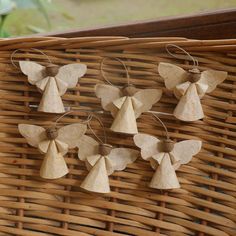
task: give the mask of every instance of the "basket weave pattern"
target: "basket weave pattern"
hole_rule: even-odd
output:
[[[46,236],[51,235],[99,235],[103,236],[134,235],[146,236],[163,235],[210,235],[219,236],[236,235],[236,171],[236,115],[236,40],[213,40],[207,41],[189,40],[182,38],[160,38],[132,39],[121,37],[99,37],[66,39],[53,38],[32,38],[0,40],[0,199],[0,235]],[[70,151],[66,158],[70,173],[63,178],[48,181],[39,177],[39,168],[43,158],[36,148],[29,146],[19,133],[17,127],[19,123],[35,124],[47,127],[56,119],[54,115],[38,112],[31,106],[39,104],[40,94],[35,87],[29,84],[26,77],[12,65],[10,58],[13,50],[23,49],[15,54],[14,60],[29,60],[47,63],[47,58],[31,48],[39,49],[48,55],[53,63],[60,65],[77,62],[85,63],[88,67],[87,73],[79,82],[76,88],[70,90],[62,97],[66,107],[76,106],[88,110],[101,110],[100,100],[95,97],[94,90],[95,84],[103,80],[100,73],[100,62],[103,57],[116,57],[124,61],[130,74],[130,82],[140,88],[162,88],[164,93],[161,99],[151,110],[172,113],[177,101],[173,94],[165,89],[164,84],[157,71],[157,64],[162,61],[176,64],[186,69],[191,68],[191,60],[185,55],[178,53],[180,59],[173,58],[164,51],[166,43],[174,43],[184,48],[198,59],[201,71],[208,68],[229,72],[227,79],[210,94],[206,94],[202,100],[205,118],[196,122],[179,122],[172,116],[160,115],[170,133],[171,138],[176,141],[188,139],[199,139],[203,141],[203,147],[200,153],[194,157],[190,163],[181,167],[177,172],[182,189],[167,191],[154,190],[148,187],[153,171],[148,163],[140,158],[123,171],[114,173],[110,178],[111,194],[93,194],[82,191],[79,187],[87,172],[83,162],[79,161],[76,150]],[[112,120],[111,114],[104,113],[99,115],[107,128],[107,133],[110,144],[117,146],[134,147],[132,136],[113,133],[109,130]],[[113,84],[122,85],[126,83],[125,72],[120,63],[114,60],[108,60],[104,66],[107,76]],[[164,136],[163,128],[147,114],[143,114],[138,120],[139,131],[161,137]],[[87,112],[77,111],[61,119],[62,124],[75,123],[87,118]],[[92,126],[97,134],[102,135],[102,129],[96,121],[92,121]]]

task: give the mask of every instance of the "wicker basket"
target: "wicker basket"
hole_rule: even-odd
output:
[[[236,40],[211,40],[207,41],[189,40],[182,38],[160,38],[132,39],[121,37],[93,37],[68,39],[50,37],[52,38],[25,38],[0,40],[0,149],[0,235],[46,236],[51,235],[66,235],[70,236],[87,235],[115,236],[122,235],[138,235],[142,236],[165,235],[210,235],[219,236],[236,235],[236,173],[236,150],[236,115]],[[48,55],[53,62],[60,65],[80,61],[88,65],[88,71],[76,88],[67,92],[63,97],[64,104],[69,107],[75,105],[85,109],[101,109],[100,102],[94,95],[93,86],[102,79],[100,72],[100,62],[103,57],[117,57],[124,61],[128,67],[132,83],[142,88],[162,88],[164,92],[162,99],[154,106],[153,110],[172,113],[177,101],[171,93],[166,90],[157,70],[157,62],[164,61],[178,64],[184,68],[191,68],[191,62],[187,56],[177,52],[181,59],[175,59],[165,52],[165,45],[170,42],[183,47],[199,60],[200,69],[209,68],[228,71],[229,75],[226,81],[219,85],[216,90],[202,99],[205,116],[204,120],[189,123],[178,121],[171,116],[161,116],[168,128],[173,139],[178,140],[197,138],[203,141],[202,151],[187,165],[181,167],[177,172],[182,188],[169,191],[160,191],[147,187],[153,172],[148,163],[140,158],[123,172],[115,172],[110,178],[111,194],[100,195],[83,192],[79,186],[87,171],[84,165],[77,157],[76,150],[71,151],[66,158],[70,171],[66,177],[51,181],[45,181],[39,177],[39,167],[43,158],[36,149],[28,146],[16,128],[18,123],[28,123],[46,126],[55,120],[55,116],[37,112],[31,105],[38,104],[40,97],[35,87],[29,84],[26,77],[11,64],[10,56],[15,49],[23,49],[15,54],[14,60],[32,60],[46,63],[48,58],[31,48],[39,49]],[[126,83],[125,72],[117,60],[106,61],[106,70],[112,83],[119,85]],[[163,128],[148,115],[142,115],[138,121],[139,131],[159,136],[164,135]],[[133,147],[132,136],[112,133],[107,127],[107,132],[112,144]],[[86,113],[78,111],[63,118],[61,123],[74,123],[86,118]],[[112,119],[109,114],[100,114],[106,127],[110,126]],[[92,125],[98,134],[102,136],[102,130],[94,120]]]

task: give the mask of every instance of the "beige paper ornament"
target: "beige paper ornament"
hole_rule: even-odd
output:
[[[151,188],[162,189],[167,189],[180,188],[179,182],[175,172],[182,164],[187,164],[192,158],[195,155],[201,150],[201,145],[202,145],[201,141],[195,140],[189,140],[176,143],[173,143],[173,149],[163,150],[163,145],[166,146],[166,140],[162,141],[155,137],[147,134],[143,134],[139,133],[134,136],[135,145],[141,148],[141,155],[144,160],[150,161],[152,167],[156,170],[149,185]]]
[[[77,85],[79,78],[85,74],[87,69],[86,65],[82,64],[71,64],[60,67],[51,63],[46,66],[43,66],[35,62],[27,61],[20,61],[19,63],[21,71],[28,76],[28,80],[30,84],[35,85],[42,94],[43,94],[38,108],[38,111],[50,113],[61,113],[65,112],[64,106],[61,97],[66,92],[68,88],[73,88]]]
[[[44,154],[44,158],[40,170],[40,177],[47,179],[56,179],[62,177],[68,173],[68,169],[65,160],[63,156],[68,152],[68,149],[75,148],[80,138],[85,134],[87,127],[85,124],[73,124],[62,127],[58,129],[55,125],[47,129],[39,126],[26,124],[19,124],[18,127],[20,133],[27,141],[31,146],[38,148],[40,152]]]
[[[95,89],[96,97],[101,98],[101,103],[104,110],[110,111],[114,119],[111,128],[112,131],[117,132],[130,134],[134,134],[138,133],[137,124],[136,120],[142,113],[150,110],[153,105],[159,101],[162,95],[162,91],[159,89],[137,89],[132,85],[127,86],[122,89],[115,87],[111,85],[101,84],[96,84]]]
[[[164,80],[166,88],[173,91],[176,97],[179,101],[174,111],[174,116],[180,120],[185,121],[195,121],[203,118],[204,114],[200,100],[206,93],[210,93],[215,89],[217,85],[221,83],[225,80],[227,76],[227,72],[221,71],[212,70],[208,70],[201,72],[199,70],[197,61],[191,55],[181,48],[175,45],[172,45],[183,51],[193,60],[194,64],[194,68],[190,70],[186,71],[180,67],[169,63],[160,62],[158,67],[158,71],[160,75]],[[174,55],[167,50],[170,55]]]
[[[141,157],[145,160],[149,161],[151,165],[155,172],[149,185],[151,188],[162,189],[168,189],[181,188],[175,171],[183,164],[186,164],[191,161],[192,157],[195,155],[201,150],[202,142],[198,140],[188,140],[175,143],[170,139],[167,129],[163,122],[158,117],[154,115],[157,120],[162,124],[165,129],[166,133],[166,138],[162,141],[155,137],[147,134],[138,133],[133,137],[135,145],[141,149]]]
[[[84,135],[79,141],[78,146],[79,150],[78,152],[78,156],[80,160],[85,161],[87,168],[89,172],[81,184],[81,188],[82,188],[88,191],[99,193],[109,193],[110,191],[109,178],[107,177],[115,171],[120,171],[125,169],[127,165],[134,162],[138,156],[138,151],[132,149],[126,148],[114,148],[110,145],[105,143],[101,144],[94,139],[86,135]]]
[[[101,99],[101,104],[104,110],[111,112],[114,119],[110,129],[115,132],[130,134],[134,134],[138,133],[137,124],[136,120],[143,112],[147,112],[151,109],[153,105],[159,101],[162,95],[162,90],[158,89],[139,89],[137,88],[129,82],[130,78],[127,68],[123,61],[117,58],[113,58],[121,63],[125,69],[127,78],[127,85],[122,88],[119,88],[113,85],[106,77],[103,71],[103,62],[109,58],[104,57],[101,63],[101,73],[104,79],[108,84],[97,84],[95,87],[95,93],[97,97]]]

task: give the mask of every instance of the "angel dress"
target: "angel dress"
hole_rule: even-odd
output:
[[[46,129],[42,127],[34,125],[24,124],[19,124],[18,127],[19,131],[23,137],[27,140],[28,144],[34,147],[37,147],[41,153],[45,154],[40,170],[40,177],[47,179],[56,179],[62,177],[68,173],[68,169],[65,160],[63,156],[67,153],[69,148],[73,148],[76,147],[78,141],[86,131],[87,128],[86,125],[80,124],[73,124],[65,126],[59,129],[57,129],[54,127]]]
[[[204,114],[200,100],[206,93],[210,93],[215,89],[217,85],[221,83],[225,80],[227,76],[227,72],[221,71],[212,70],[208,70],[201,72],[196,68],[186,71],[180,67],[169,63],[163,63],[161,62],[158,67],[159,74],[164,80],[166,88],[170,90],[173,90],[176,97],[179,101],[174,111],[174,116],[180,120],[187,121],[195,121],[203,118]]]
[[[137,124],[136,120],[142,113],[150,110],[153,105],[159,101],[162,95],[162,91],[159,89],[136,89],[133,85],[129,85],[121,89],[114,86],[103,84],[97,84],[95,88],[96,97],[101,98],[101,103],[104,110],[110,111],[114,119],[110,129],[115,132],[125,133],[130,134],[134,134],[138,133]]]
[[[38,111],[50,113],[61,113],[65,112],[64,106],[62,101],[61,96],[64,95],[68,88],[74,88],[77,84],[79,78],[83,76],[86,72],[87,67],[83,64],[71,64],[60,67],[56,65],[52,64],[46,65],[48,66],[43,66],[37,63],[29,61],[20,61],[19,63],[21,70],[24,74],[28,76],[28,80],[30,84],[35,85],[41,93],[43,93],[38,109]]]
[[[141,149],[141,155],[144,160],[150,161],[152,168],[156,170],[149,185],[151,188],[162,189],[169,189],[180,188],[180,184],[176,175],[176,171],[182,164],[186,164],[191,161],[192,157],[198,153],[201,149],[202,142],[197,140],[191,140],[183,141],[176,143],[171,142],[173,141],[167,140],[161,141],[155,137],[147,134],[143,134],[139,133],[134,136],[135,145]]]
[[[78,147],[79,149],[78,156],[80,160],[85,161],[86,166],[89,172],[83,181],[80,186],[84,189],[92,192],[103,193],[109,193],[110,191],[109,176],[115,171],[120,171],[125,169],[127,165],[134,162],[138,156],[138,151],[132,149],[126,148],[112,148],[112,146],[107,144],[100,144],[92,138],[86,135],[85,135],[79,140]]]

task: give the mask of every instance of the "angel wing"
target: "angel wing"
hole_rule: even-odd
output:
[[[158,144],[160,141],[160,140],[153,136],[147,134],[137,133],[139,134],[134,135],[133,139],[136,146],[140,148],[141,150],[141,155],[144,160],[146,160],[150,159],[150,158],[158,153]]]
[[[199,79],[198,83],[200,84],[204,84],[208,86],[207,91],[205,92],[209,93],[213,91],[216,87],[219,84],[223,82],[226,78],[228,74],[227,72],[223,71],[209,70],[207,70],[201,73],[200,81]]]
[[[176,160],[180,160],[180,163],[183,164],[187,164],[192,158],[195,155],[201,150],[202,142],[198,140],[185,140],[187,141],[183,141],[176,143],[175,142],[174,148],[171,153],[174,157]]]
[[[45,67],[35,62],[29,61],[19,61],[19,65],[21,70],[23,73],[24,74],[28,76],[28,82],[34,85],[39,81],[43,79],[45,77],[44,75],[44,71]]]
[[[97,84],[95,87],[95,93],[97,97],[101,99],[101,104],[104,110],[106,111],[110,111],[112,114],[113,115],[116,113],[117,109],[113,103],[112,102],[122,97],[122,93],[120,89],[116,87],[110,85],[102,84]]]
[[[142,105],[138,107],[135,111],[135,115],[137,119],[142,113],[150,110],[154,104],[158,102],[160,99],[162,95],[162,90],[158,89],[142,89],[135,93],[133,97],[135,97]]]
[[[80,78],[86,73],[87,67],[85,64],[80,64],[76,63],[78,64],[73,64],[65,65],[59,68],[59,71],[57,75],[56,74],[56,79],[57,79],[66,83],[67,84],[67,88],[74,88],[78,82],[79,77]]]
[[[125,169],[127,165],[132,163],[137,159],[139,151],[127,148],[114,148],[114,150],[113,148],[108,156],[108,159],[110,163],[110,167],[112,167],[108,170],[108,175],[112,174],[115,170],[120,171]]]
[[[27,124],[19,124],[18,127],[18,129],[20,133],[27,141],[31,146],[38,147],[39,143],[44,140],[48,138],[46,138],[46,133],[44,128],[39,126]]]
[[[185,71],[185,70],[178,66],[168,63],[161,62],[158,67],[158,71],[160,75],[164,80],[165,85],[167,89],[172,90],[179,84],[186,82],[188,77],[188,72]]]
[[[87,129],[87,127],[86,125],[77,123],[78,124],[74,124],[68,125],[63,127],[58,130],[58,136],[56,139],[67,144],[69,148],[73,148],[77,146],[78,143],[80,138],[84,135]]]
[[[81,161],[84,161],[88,158],[86,157],[92,156],[98,154],[98,150],[99,144],[96,140],[86,135],[83,135],[78,141],[77,145],[78,149],[79,147],[78,156]]]

